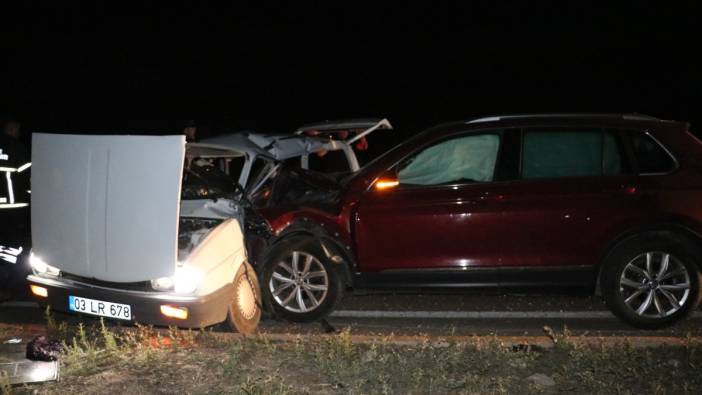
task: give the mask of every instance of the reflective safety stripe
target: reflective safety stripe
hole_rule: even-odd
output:
[[[8,197],[0,197],[0,209],[5,208],[11,208],[24,207],[28,205],[28,203],[22,203],[16,204],[15,201],[14,190],[11,175],[11,173],[16,172],[20,173],[32,166],[31,165],[31,162],[28,162],[18,168],[0,167],[0,171],[4,171],[6,180],[7,189]]]
[[[13,189],[11,177],[10,178],[11,173],[8,171],[6,174],[7,186],[9,197],[9,204],[13,204],[15,202]]]
[[[31,167],[32,164],[33,163],[29,162],[24,164],[18,168],[6,167],[0,166],[0,171],[9,172],[22,172],[28,168]]]
[[[25,207],[30,205],[27,203],[15,203],[13,204],[0,204],[0,209],[7,209]]]
[[[5,247],[0,244],[0,259],[1,259],[10,263],[16,264],[18,257],[24,249],[21,246],[16,248],[9,247]]]
[[[28,168],[31,167],[32,163],[30,162],[28,162],[18,168],[17,167],[17,172],[22,172]]]

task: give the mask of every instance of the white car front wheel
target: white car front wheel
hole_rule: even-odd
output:
[[[227,313],[227,323],[229,328],[245,335],[249,335],[255,332],[261,317],[262,310],[261,301],[261,292],[259,284],[254,268],[247,262],[243,262],[236,274],[233,282],[234,288],[234,296]]]

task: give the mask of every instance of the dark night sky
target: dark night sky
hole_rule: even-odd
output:
[[[2,68],[0,112],[13,114],[22,120],[25,130],[143,131],[175,129],[176,120],[195,118],[217,130],[246,127],[287,132],[302,123],[339,117],[388,116],[404,135],[439,122],[491,114],[570,111],[640,112],[662,117],[690,121],[701,130],[702,63],[699,59],[702,14],[695,2],[644,3],[637,1],[619,1],[599,8],[582,1],[556,7],[536,7],[534,2],[391,2],[361,7],[358,3],[294,2],[253,6],[233,3],[226,9],[172,4],[98,6],[87,2],[82,6],[56,1],[49,7],[33,2],[2,6]]]

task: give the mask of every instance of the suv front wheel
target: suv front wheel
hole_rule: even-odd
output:
[[[317,240],[311,239],[299,239],[283,242],[271,250],[264,267],[263,286],[266,302],[275,315],[287,320],[297,322],[310,322],[326,317],[332,310],[342,295],[342,286],[341,281],[333,262],[325,255]]]
[[[690,243],[671,237],[645,237],[632,240],[615,249],[605,263],[602,280],[602,291],[606,302],[615,315],[634,326],[646,329],[655,329],[667,326],[687,316],[700,305],[700,274],[696,263],[694,249]]]

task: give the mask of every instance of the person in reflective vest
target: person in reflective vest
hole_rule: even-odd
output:
[[[27,207],[29,203],[29,172],[31,165],[27,151],[24,145],[21,141],[20,122],[11,119],[4,122],[2,126],[2,133],[0,136],[0,209],[10,209]]]
[[[7,120],[1,124],[2,129],[0,135],[0,301],[22,297],[27,292],[26,277],[31,271],[27,262],[27,257],[31,246],[29,176],[31,165],[28,152],[21,140],[20,123],[14,120]]]

